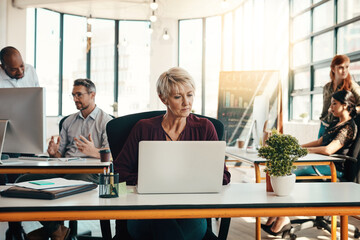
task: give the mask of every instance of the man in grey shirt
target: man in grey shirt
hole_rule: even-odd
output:
[[[55,142],[54,136],[49,142],[48,151],[49,156],[57,158],[62,157],[89,157],[100,158],[99,150],[102,148],[109,148],[106,132],[106,124],[113,118],[95,105],[95,101],[96,89],[94,83],[88,79],[76,79],[74,83],[72,94],[76,107],[80,111],[69,116],[63,123],[60,135]],[[36,239],[43,239],[51,237],[51,239],[66,239],[69,234],[69,229],[64,226],[62,222],[40,222],[45,226],[26,235],[29,240]],[[47,175],[36,175],[36,179],[58,177],[96,182],[98,181],[98,174],[71,174],[59,175],[49,174]],[[34,178],[34,175],[25,175],[20,181],[27,181]]]

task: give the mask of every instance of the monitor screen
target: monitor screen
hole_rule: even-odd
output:
[[[2,152],[30,154],[35,154],[44,153],[46,150],[46,135],[45,90],[44,88],[37,87],[35,88],[0,88],[0,118],[1,126],[6,126],[0,128],[0,131],[5,131],[5,135],[0,140],[0,154],[1,152],[1,145],[3,145]],[[0,135],[2,136],[3,132]]]

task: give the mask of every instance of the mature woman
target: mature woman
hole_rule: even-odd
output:
[[[324,135],[325,129],[333,122],[338,119],[328,112],[330,106],[332,94],[338,91],[343,90],[351,91],[355,97],[355,101],[356,105],[360,105],[360,86],[356,82],[352,80],[351,76],[349,73],[349,69],[350,59],[345,55],[336,55],[333,59],[330,66],[331,67],[330,72],[330,77],[331,81],[326,84],[323,89],[323,107],[322,112],[320,117],[321,123],[318,138]]]
[[[304,147],[308,149],[309,153],[314,153],[327,155],[331,155],[335,153],[340,154],[347,154],[347,153],[355,138],[357,133],[357,128],[353,118],[356,114],[355,96],[350,91],[342,90],[334,93],[332,96],[329,111],[333,116],[340,120],[337,122],[332,122],[326,130],[323,136],[316,140],[302,145]],[[273,235],[278,235],[291,228],[289,217],[270,217],[266,224],[262,225],[263,230]],[[303,168],[310,168],[308,169],[301,169],[298,166],[298,170],[295,172],[297,176],[303,175],[304,170],[309,173],[308,171],[311,167],[301,167]],[[343,164],[335,163],[337,171],[343,172]],[[330,175],[330,170],[327,171],[324,175]]]
[[[174,141],[195,140],[214,141],[218,140],[215,128],[209,120],[197,117],[191,113],[195,90],[195,85],[193,80],[189,73],[182,68],[174,67],[161,74],[157,82],[157,92],[160,99],[166,106],[167,110],[165,114],[153,118],[140,120],[133,128],[121,152],[114,162],[115,171],[119,173],[120,181],[126,181],[128,185],[133,185],[137,184],[138,172],[138,145],[141,140],[151,140]],[[127,224],[129,233],[133,239],[190,239],[194,240],[203,238],[207,228],[205,219],[172,219],[168,220],[129,220]],[[230,183],[230,174],[224,166],[223,185]]]

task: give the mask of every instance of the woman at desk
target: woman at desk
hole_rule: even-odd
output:
[[[345,55],[336,55],[332,60],[330,67],[330,77],[331,81],[326,84],[323,89],[323,107],[322,112],[320,118],[321,122],[318,137],[319,139],[325,133],[325,129],[333,122],[338,120],[336,117],[328,111],[331,103],[331,98],[332,94],[338,91],[343,90],[351,91],[355,97],[355,101],[356,105],[360,105],[360,87],[351,77],[349,71],[350,59]]]
[[[195,90],[195,84],[188,72],[181,68],[175,67],[161,74],[157,82],[157,92],[160,99],[167,109],[165,114],[153,118],[140,120],[133,128],[122,150],[114,162],[115,172],[119,173],[120,181],[126,181],[128,185],[136,185],[138,176],[138,147],[141,140],[181,141],[188,140],[205,140],[214,141],[218,140],[215,128],[209,120],[195,116],[191,113]],[[127,224],[128,231],[133,239],[202,239],[206,232],[207,226],[205,219],[170,219],[168,220],[129,220]],[[230,182],[230,174],[224,166],[223,182],[224,186]]]
[[[331,124],[330,123],[323,136],[316,140],[302,145],[302,147],[307,148],[310,153],[314,153],[326,155],[339,154],[346,155],[356,136],[357,132],[357,127],[353,119],[356,115],[355,97],[350,91],[342,90],[332,94],[329,112],[334,116],[340,120]],[[268,233],[276,236],[291,229],[290,220],[288,217],[270,217],[266,224],[262,224],[262,229]],[[295,172],[296,176],[316,174],[312,167],[308,166],[299,167]],[[337,171],[343,172],[343,163],[335,163]],[[330,169],[327,169],[327,172],[322,174],[330,175]]]

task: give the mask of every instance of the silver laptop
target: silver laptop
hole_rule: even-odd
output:
[[[218,192],[221,190],[224,168],[225,151],[226,143],[223,141],[140,141],[139,147],[138,185],[137,188],[138,193],[209,193]]]

